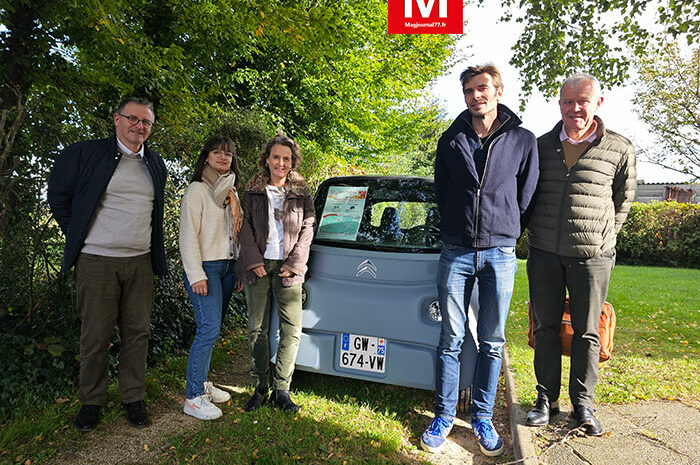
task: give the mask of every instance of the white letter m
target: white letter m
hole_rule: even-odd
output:
[[[428,18],[434,6],[435,0],[409,0],[404,0],[404,17],[407,18],[412,17],[412,7],[413,1],[416,3],[419,9],[421,17]],[[441,18],[447,18],[447,0],[438,0],[439,6],[439,12],[438,16]]]

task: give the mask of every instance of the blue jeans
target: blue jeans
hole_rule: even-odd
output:
[[[189,354],[187,370],[186,398],[191,399],[204,394],[204,382],[207,381],[212,351],[220,332],[224,310],[228,308],[235,285],[236,279],[234,269],[235,260],[227,260],[204,261],[202,265],[207,277],[207,295],[205,296],[193,293],[191,285],[185,275],[184,280],[186,288],[193,306],[195,319],[197,326],[194,340]]]
[[[460,363],[459,359],[466,331],[467,313],[474,283],[478,282],[479,302],[477,325],[477,346],[478,352],[472,389],[471,419],[491,419],[502,359],[502,347],[505,342],[505,324],[512,294],[517,263],[514,247],[498,247],[482,249],[444,244],[438,266],[437,283],[442,320],[441,334],[438,349],[438,361],[435,397],[436,401],[435,415],[450,420],[455,417],[459,391]]]

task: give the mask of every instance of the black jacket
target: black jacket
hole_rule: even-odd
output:
[[[100,201],[122,156],[117,147],[116,135],[105,139],[83,141],[69,146],[62,150],[56,160],[50,175],[48,185],[48,201],[52,212],[66,238],[62,271],[66,272],[74,265],[81,250]],[[163,236],[164,190],[167,177],[167,170],[160,155],[146,146],[144,150],[144,160],[154,185],[154,205],[152,213],[151,256],[154,273],[160,276],[167,274]]]
[[[502,126],[491,136],[482,179],[478,176],[473,154],[482,144],[471,124],[471,114],[466,109],[443,134],[438,143],[435,164],[435,186],[441,220],[442,242],[469,247],[515,246],[516,242],[526,225],[526,214],[537,185],[538,175],[538,157],[536,137],[529,131],[520,127],[521,120],[504,105],[498,104],[498,116]]]

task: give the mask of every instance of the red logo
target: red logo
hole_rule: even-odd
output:
[[[463,0],[388,0],[388,34],[461,34],[463,30]]]

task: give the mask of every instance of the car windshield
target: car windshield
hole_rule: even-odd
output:
[[[413,177],[368,177],[370,176],[334,178],[326,181],[320,186],[315,198],[315,208],[319,226],[314,243],[320,244],[365,249],[394,251],[439,253],[441,246],[439,228],[439,216],[432,179]]]

